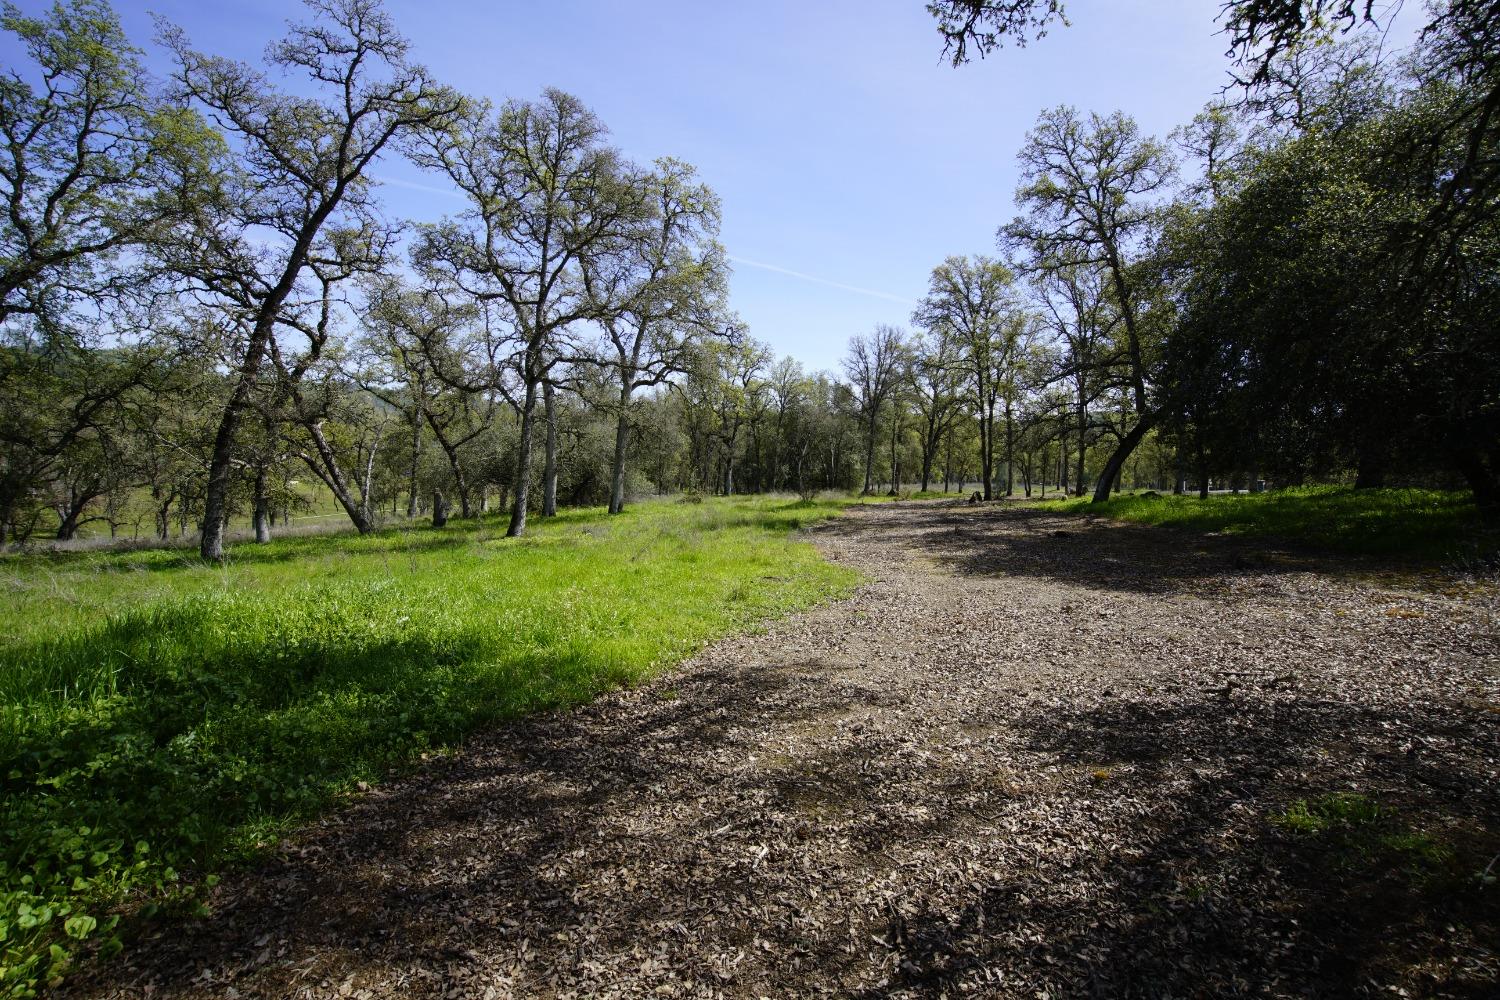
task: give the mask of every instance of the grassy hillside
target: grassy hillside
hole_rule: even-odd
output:
[[[503,539],[503,523],[491,521],[354,536],[308,537],[234,548],[226,567],[206,567],[182,551],[64,552],[0,558],[0,582],[8,598],[0,612],[0,887],[0,997],[61,974],[74,938],[114,945],[111,909],[132,893],[154,899],[178,894],[183,869],[205,874],[316,812],[340,791],[499,719],[575,702],[658,671],[712,638],[852,589],[854,572],[824,562],[793,530],[836,513],[839,504],[737,499],[645,504],[612,519],[601,510],[568,511],[522,540]]]

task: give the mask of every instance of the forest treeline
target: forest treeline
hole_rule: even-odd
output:
[[[88,523],[131,535],[197,535],[204,558],[221,559],[231,519],[248,516],[260,541],[321,483],[362,533],[390,518],[509,511],[511,535],[565,503],[623,503],[643,491],[978,489],[985,496],[1055,490],[1105,497],[1125,485],[1176,489],[1339,480],[1467,485],[1487,512],[1500,511],[1500,229],[1500,91],[1495,0],[1439,2],[1413,50],[1385,58],[1362,3],[1228,3],[1224,16],[1245,79],[1164,140],[1143,134],[1128,114],[1044,110],[1022,144],[1015,218],[998,227],[995,253],[942,260],[914,312],[853,338],[840,371],[811,373],[757,341],[730,308],[718,198],[685,161],[630,162],[610,145],[606,127],[577,97],[554,90],[500,103],[455,92],[416,60],[390,17],[375,0],[308,0],[308,13],[252,66],[199,51],[179,28],[158,22],[172,72],[155,80],[104,0],[68,0],[33,13],[6,6],[3,23],[27,55],[0,84],[0,539],[73,538]],[[1056,21],[1059,3],[929,3],[956,64]],[[393,220],[381,204],[378,164],[402,156],[461,193],[463,208],[442,219]]]

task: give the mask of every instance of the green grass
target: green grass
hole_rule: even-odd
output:
[[[79,938],[118,947],[113,915],[124,901],[181,900],[187,887],[322,809],[341,792],[498,720],[583,701],[602,690],[643,679],[717,636],[851,590],[854,572],[825,562],[792,531],[835,514],[842,502],[766,498],[642,504],[613,519],[599,510],[568,511],[519,540],[503,539],[500,521],[235,546],[225,567],[206,567],[182,551],[68,552],[0,558],[0,765],[0,996],[18,995],[63,973]]]
[[[1343,487],[1307,487],[1254,494],[1197,496],[1151,495],[1118,495],[1097,506],[1084,497],[1049,504],[1048,510],[1100,514],[1119,520],[1199,531],[1276,537],[1349,552],[1448,560],[1491,554],[1500,543],[1493,528],[1485,527],[1469,493],[1414,489],[1355,490]]]
[[[1450,847],[1427,834],[1409,827],[1398,814],[1368,797],[1353,793],[1335,793],[1295,802],[1273,820],[1282,828],[1325,846],[1336,866],[1347,870],[1377,868],[1420,881],[1443,875],[1454,858],[1454,852]]]

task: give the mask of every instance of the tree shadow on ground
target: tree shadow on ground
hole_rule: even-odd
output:
[[[253,995],[281,995],[297,977],[286,954],[267,951],[267,933],[290,946],[298,963],[323,955],[349,971],[395,970],[414,979],[403,987],[409,995],[437,994],[469,974],[475,940],[551,943],[570,934],[588,934],[597,949],[627,954],[674,923],[694,919],[704,902],[743,895],[757,844],[775,835],[777,799],[795,791],[764,780],[761,769],[706,768],[702,753],[721,748],[748,719],[764,724],[815,718],[848,704],[849,691],[792,689],[797,671],[759,670],[753,677],[699,671],[678,680],[638,712],[601,721],[602,702],[575,712],[547,714],[504,727],[321,823],[249,872],[230,878],[247,886],[207,920],[135,919],[125,968],[94,962],[65,986],[62,995],[91,995],[123,976],[161,996],[220,995],[231,977],[251,976]],[[678,822],[669,808],[659,827],[644,832],[620,826],[617,804],[655,795],[688,774],[701,794],[722,794],[722,807],[736,813],[736,828],[715,833],[727,817],[699,814]],[[607,909],[580,902],[578,888],[634,863],[671,867],[674,890],[656,880],[609,896]],[[707,864],[729,842],[742,846],[743,864]],[[726,939],[749,946],[754,931],[728,927]],[[739,816],[739,806],[760,797],[763,783],[773,788],[767,801]]]
[[[857,994],[865,998],[937,994],[965,981],[1017,983],[1063,996],[1126,997],[1273,995],[1348,997],[1400,987],[1405,995],[1490,998],[1500,984],[1500,898],[1473,878],[1500,846],[1500,791],[1481,749],[1500,738],[1494,717],[1436,707],[1380,711],[1323,702],[1221,699],[1187,704],[1106,703],[1083,711],[1038,713],[1020,720],[1031,747],[1046,758],[1077,767],[1102,835],[1099,848],[1085,863],[1036,867],[973,891],[954,904],[894,920],[886,934],[901,945],[898,974],[888,987]],[[1380,809],[1377,818],[1307,833],[1286,824],[1296,802],[1349,801],[1351,787]],[[1437,754],[1409,752],[1415,735],[1461,749]]]
[[[697,671],[651,693],[628,715],[597,706],[518,723],[337,815],[266,862],[207,921],[144,924],[127,972],[98,967],[66,992],[85,996],[115,973],[166,996],[289,994],[301,974],[398,978],[406,995],[435,995],[493,980],[485,954],[531,955],[513,987],[537,991],[593,962],[645,988],[659,981],[642,955],[687,967],[697,989],[716,987],[705,955],[748,951],[763,964],[739,970],[763,992],[804,993],[809,983],[870,982],[872,937],[892,967],[887,985],[858,997],[935,996],[965,983],[1072,996],[1356,995],[1370,983],[1403,983],[1437,996],[1493,996],[1497,903],[1468,877],[1481,852],[1499,850],[1500,796],[1479,748],[1496,745],[1496,719],[1435,708],[1389,711],[1258,695],[1175,704],[1116,701],[1068,712],[1024,710],[1004,726],[1023,735],[1023,758],[1064,777],[987,802],[993,774],[922,771],[885,732],[870,727],[807,759],[740,761],[741,726],[825,725],[855,704],[889,705],[896,697],[873,686],[805,683],[814,664],[750,672]],[[1353,786],[1458,849],[1450,862],[1422,866],[1400,852],[1354,854],[1344,840],[1303,836],[1275,821],[1293,801]],[[977,836],[996,839],[1007,820],[1024,836],[1058,836],[1058,824],[1088,822],[1094,846],[1085,858],[1039,854],[967,885],[892,862],[904,850],[951,852]],[[799,920],[777,897],[797,881],[852,895],[847,927]],[[773,871],[756,853],[826,838],[840,857],[838,870]],[[661,806],[643,827],[626,806],[651,798]],[[901,879],[911,905],[873,891]],[[1414,735],[1447,749],[1407,753]]]
[[[1260,538],[1205,534],[1113,521],[1100,517],[1065,514],[1040,506],[1005,503],[973,506],[959,503],[922,504],[919,514],[905,508],[901,519],[843,518],[814,529],[832,539],[878,533],[883,543],[924,549],[932,557],[965,575],[1038,577],[1084,588],[1143,594],[1201,593],[1204,582],[1311,572],[1334,573],[1411,569],[1394,561],[1324,552]]]

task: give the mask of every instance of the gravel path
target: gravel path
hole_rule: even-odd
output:
[[[410,778],[372,792],[216,890],[209,920],[158,926],[121,961],[85,972],[67,991],[78,996],[229,997],[679,997],[1494,996],[1500,993],[1500,889],[1474,876],[1500,847],[1500,600],[1493,585],[1375,573],[1370,566],[1003,505],[896,504],[860,508],[812,533],[826,556],[861,568],[871,580],[854,598],[784,620],[762,633],[722,642],[653,684],[499,731]],[[1361,792],[1455,851],[1431,869],[1360,854],[1349,837],[1300,833],[1275,820],[1293,801],[1334,792]]]

